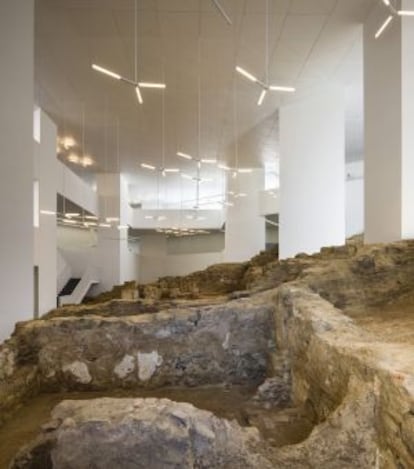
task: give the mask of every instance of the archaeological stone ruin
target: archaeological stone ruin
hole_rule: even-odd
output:
[[[84,304],[58,308],[39,319],[18,324],[11,338],[0,346],[0,467],[17,469],[210,468],[363,469],[367,468],[414,469],[414,241],[408,241],[384,245],[362,245],[355,239],[342,247],[323,249],[319,254],[278,261],[274,253],[264,253],[246,263],[217,265],[185,277],[165,278],[147,286],[129,283]]]

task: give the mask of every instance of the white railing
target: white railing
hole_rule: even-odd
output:
[[[94,285],[100,282],[99,281],[96,269],[88,268],[75,288],[71,295],[59,296],[59,306],[70,304],[80,304],[93,284]]]

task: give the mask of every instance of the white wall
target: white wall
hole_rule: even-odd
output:
[[[139,279],[140,283],[147,283],[155,281],[160,277],[167,275],[167,240],[165,236],[161,234],[152,234],[150,235],[145,235],[140,237],[139,260]]]
[[[401,54],[403,58],[402,65],[402,120],[403,124],[402,131],[402,226],[402,238],[406,239],[410,239],[414,238],[414,130],[414,89],[413,85],[414,81],[414,56],[413,52],[414,38],[414,18],[408,17],[403,19],[402,42],[402,50]],[[414,11],[414,0],[402,0],[402,9]]]
[[[260,193],[264,188],[265,181],[263,169],[255,169],[251,174],[239,174],[236,180],[230,177],[228,181],[228,190],[240,193],[245,193],[247,197],[239,198],[232,200],[235,206],[227,208],[226,224],[225,229],[225,243],[224,258],[225,262],[241,262],[246,261],[261,251],[265,249],[265,220],[260,214]]]
[[[326,86],[313,94],[281,108],[280,113],[280,136],[281,152],[280,175],[280,217],[279,240],[280,258],[287,258],[303,252],[311,254],[320,250],[322,246],[339,245],[345,243],[345,103],[343,89],[335,87]]]
[[[353,162],[346,165],[347,180],[346,185],[346,234],[347,238],[355,235],[364,233],[364,174],[363,161]]]
[[[379,4],[373,10],[364,27],[364,70],[365,122],[365,241],[370,243],[375,242],[388,242],[397,240],[401,238],[401,176],[402,172],[401,159],[402,146],[401,137],[401,101],[402,97],[401,88],[401,20],[394,20],[392,25],[379,40],[375,40],[374,36],[380,24],[384,21],[384,8]]]
[[[34,177],[39,183],[39,227],[35,228],[34,259],[34,264],[38,266],[39,272],[38,295],[38,312],[40,316],[56,306],[57,277],[56,220],[56,215],[43,214],[42,211],[56,212],[57,195],[56,197],[57,163],[56,152],[57,130],[56,126],[46,114],[38,108],[35,111],[40,127],[39,141],[34,143]]]
[[[201,236],[197,236],[190,238],[175,238],[167,239],[163,234],[148,234],[140,237],[139,272],[139,283],[148,283],[156,281],[159,277],[186,275],[196,271],[204,269],[211,265],[223,262],[223,234],[216,234]]]
[[[1,62],[0,85],[0,216],[2,222],[0,236],[0,340],[5,339],[13,331],[15,322],[33,318],[33,262],[34,258],[33,235],[33,75],[34,23],[34,0],[1,0],[0,5],[0,52]]]
[[[98,214],[98,199],[97,194],[92,187],[73,172],[65,165],[61,162],[57,160],[57,179],[56,183],[57,187],[57,192],[86,210],[94,214]]]

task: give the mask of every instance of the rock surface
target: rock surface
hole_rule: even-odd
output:
[[[325,422],[342,413],[341,408],[345,402],[351,408],[357,409],[362,400],[369,399],[371,410],[371,416],[365,425],[359,417],[362,411],[367,412],[369,408],[356,410],[345,421],[351,430],[350,439],[356,449],[367,432],[373,433],[377,448],[375,463],[353,467],[409,468],[414,467],[413,436],[410,432],[414,402],[414,354],[403,345],[385,343],[357,326],[352,320],[319,296],[300,285],[289,284],[279,288],[277,294],[277,305],[275,318],[278,348],[286,350],[292,377],[293,402],[298,405],[305,404],[314,415],[316,422]],[[327,468],[352,466],[337,466],[332,462]],[[320,448],[326,446],[322,438],[319,443]],[[304,447],[312,443],[307,440]]]
[[[53,410],[51,422],[43,428],[43,432],[37,440],[21,451],[12,464],[11,469],[57,468],[62,469],[111,469],[118,467],[125,469],[163,469],[167,468],[188,469],[198,468],[257,469],[269,469],[274,466],[259,450],[261,441],[257,430],[252,428],[242,428],[237,423],[217,418],[210,412],[199,410],[189,404],[177,403],[164,399],[111,399],[105,398],[92,401],[64,401]]]
[[[254,298],[247,298],[219,305],[199,308],[173,309],[161,313],[115,318],[94,316],[61,318],[33,321],[19,325],[14,338],[10,343],[18,360],[32,366],[36,371],[42,390],[93,390],[128,387],[199,386],[211,384],[252,384],[261,382],[265,378],[269,365],[269,358],[274,346],[272,321],[273,309],[266,296],[262,294]]]

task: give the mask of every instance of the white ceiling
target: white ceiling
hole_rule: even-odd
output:
[[[92,177],[94,172],[122,170],[133,184],[143,171],[138,164],[142,162],[162,163],[163,146],[167,166],[185,165],[189,173],[194,167],[175,156],[178,150],[197,155],[199,142],[201,157],[216,157],[234,166],[236,136],[240,165],[250,167],[260,166],[277,158],[278,108],[286,97],[273,92],[261,108],[256,105],[260,89],[234,72],[235,64],[240,65],[263,79],[265,75],[265,0],[220,0],[234,24],[229,27],[209,0],[138,0],[138,74],[141,81],[166,81],[167,90],[144,90],[144,104],[139,106],[132,88],[91,70],[91,63],[95,62],[128,77],[134,77],[134,0],[36,0],[36,24],[35,71],[37,103],[58,123],[60,135],[72,135],[80,142],[84,141],[85,152],[91,155],[96,163],[92,168],[78,171],[86,177]],[[300,91],[334,80],[341,80],[348,86],[350,109],[347,130],[350,159],[356,159],[360,151],[362,134],[361,105],[361,25],[376,0],[270,0],[270,53],[269,74],[270,82],[295,86]],[[198,79],[200,75],[201,124],[200,142],[198,138]],[[162,117],[165,116],[165,136],[163,140]],[[235,106],[237,110],[237,126],[234,120]]]

